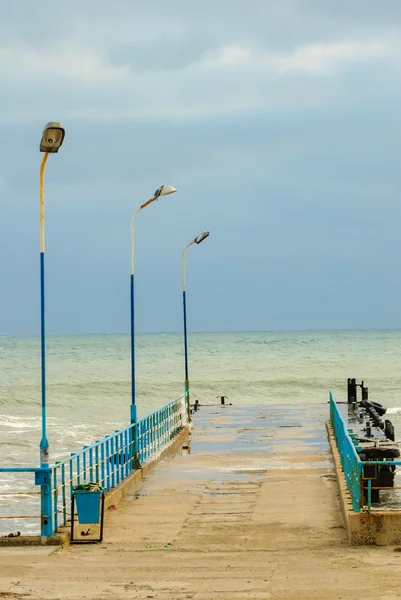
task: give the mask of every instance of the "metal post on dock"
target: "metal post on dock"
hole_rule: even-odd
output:
[[[57,153],[63,142],[66,132],[59,122],[49,122],[44,128],[40,144],[40,152],[44,153],[40,168],[40,176],[39,180],[40,188],[40,303],[41,325],[41,393],[42,421],[42,432],[40,444],[40,462],[41,468],[39,473],[35,473],[35,483],[41,486],[41,534],[47,536],[53,533],[52,523],[53,519],[51,487],[51,479],[49,465],[49,445],[47,437],[46,392],[46,352],[45,329],[45,285],[44,262],[45,253],[44,228],[45,219],[44,202],[44,173],[47,160],[50,153]]]
[[[354,378],[348,378],[347,383],[347,393],[348,403],[358,402],[357,401],[357,390],[356,379]]]
[[[161,197],[177,192],[176,188],[168,185],[161,185],[154,193],[153,197],[140,206],[133,214],[131,222],[131,264],[130,287],[130,327],[131,349],[131,400],[130,419],[133,426],[131,431],[132,441],[133,468],[139,468],[138,449],[138,439],[137,416],[136,397],[135,374],[135,297],[134,258],[134,231],[135,219],[137,215],[141,210]]]
[[[207,231],[200,234],[184,247],[182,254],[182,286],[183,308],[184,341],[185,372],[185,393],[187,406],[188,420],[191,421],[190,399],[189,382],[188,350],[187,337],[187,318],[186,295],[186,287],[185,264],[185,252],[194,243],[198,245],[211,234]]]

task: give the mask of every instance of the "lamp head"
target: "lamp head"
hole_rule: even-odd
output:
[[[65,135],[65,131],[60,122],[48,122],[43,131],[42,138],[40,144],[40,151],[50,153],[57,153],[63,142]]]
[[[203,232],[197,236],[194,240],[195,243],[198,244],[199,244],[207,238],[210,234],[210,233],[206,231],[207,232]]]
[[[162,196],[168,195],[176,192],[177,191],[174,187],[167,185],[162,185],[155,191],[154,195],[155,199],[157,199]]]

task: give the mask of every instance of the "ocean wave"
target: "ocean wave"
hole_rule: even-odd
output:
[[[400,414],[401,412],[401,407],[389,407],[391,408],[387,408],[386,414]]]

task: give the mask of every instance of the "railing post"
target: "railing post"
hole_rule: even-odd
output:
[[[92,482],[94,481],[94,476],[93,478],[94,473],[93,468],[93,449],[91,446],[89,449],[89,477],[90,477],[89,481]]]
[[[129,474],[130,460],[130,452],[128,440],[129,440],[129,430],[126,430],[123,434],[123,441],[124,439],[123,445],[124,451],[123,449],[124,463],[124,477],[127,477]]]
[[[80,475],[81,471],[80,464],[80,458],[78,455],[76,458],[76,477],[78,486],[81,482],[81,478]]]
[[[359,511],[363,508],[364,502],[363,479],[362,477],[363,469],[363,463],[361,462],[357,465],[359,466],[358,479],[358,510],[355,512],[361,512]]]
[[[148,457],[149,439],[149,420],[148,416],[146,416],[144,422],[145,420],[145,436],[144,438],[145,442],[144,453],[145,461]]]
[[[111,473],[110,452],[110,440],[107,438],[105,438],[105,448],[106,472],[106,476],[107,486],[106,484],[107,491],[110,491],[111,485]]]
[[[82,464],[83,470],[83,478],[84,482],[86,481],[87,477],[87,454],[85,450],[82,456],[82,460],[83,466]],[[86,444],[83,448],[86,450],[88,447]]]
[[[53,522],[52,499],[52,470],[48,469],[48,474],[41,485],[41,536],[51,536],[53,533]]]
[[[103,440],[101,443],[100,449],[101,465],[101,483],[102,487],[106,487],[105,476],[105,444]]]
[[[137,416],[134,423],[134,447],[133,445],[134,451],[134,469],[139,469],[141,466],[141,460],[139,454],[139,424]]]
[[[132,463],[131,470],[137,469],[141,468],[141,459],[138,450],[139,450],[138,443],[138,437],[139,433],[137,413],[137,409],[136,404],[131,404],[131,423],[132,427],[130,431],[130,437],[132,441]]]
[[[70,453],[69,469],[70,481],[70,485],[69,494],[70,498],[72,497],[73,483],[74,476],[73,465],[73,461],[72,457],[75,455],[72,453]]]
[[[53,532],[53,469],[47,465],[34,469],[34,484],[40,486],[41,508],[41,536],[51,536]]]
[[[110,436],[110,456],[109,460],[111,464],[111,487],[114,488],[115,486],[115,459],[114,442],[114,438]]]
[[[116,430],[115,433],[115,444],[115,448],[114,461],[116,472],[116,482],[117,486],[119,485],[120,481],[120,445],[119,441],[118,430]]]
[[[125,476],[125,468],[124,470],[125,464],[125,459],[124,438],[124,434],[120,432],[119,436],[120,440],[119,439],[120,453],[120,481],[124,480]]]
[[[57,474],[57,470],[59,463],[60,465],[60,460],[55,462],[55,467],[53,470],[53,509],[52,514],[54,515],[54,519],[53,523],[54,531],[57,531],[58,527],[58,495]]]
[[[66,498],[65,477],[65,467],[64,462],[61,467],[61,479],[62,493],[63,523],[64,527],[67,523],[67,515]]]
[[[95,447],[95,481],[99,483],[99,446],[97,445]],[[100,440],[96,440],[96,444],[99,444],[100,442]]]

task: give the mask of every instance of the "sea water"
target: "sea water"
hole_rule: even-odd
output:
[[[346,400],[346,379],[351,376],[363,381],[369,389],[369,398],[387,406],[396,430],[396,437],[401,439],[401,370],[401,332],[395,330],[373,331],[195,333],[189,334],[189,367],[191,402],[197,400],[202,404],[215,404],[222,394],[234,405],[327,403],[330,388],[338,400]],[[112,432],[129,424],[131,396],[130,369],[130,341],[127,335],[76,335],[49,337],[47,343],[47,431],[51,463]],[[0,466],[37,466],[39,462],[39,446],[41,431],[40,340],[34,337],[6,337],[0,339]],[[136,391],[139,416],[145,415],[182,394],[184,390],[184,363],[182,334],[140,334],[136,336]],[[15,490],[25,479],[0,475],[0,492]],[[0,495],[0,517],[9,497]],[[0,533],[7,527],[0,518]],[[23,477],[33,479],[31,474]]]

